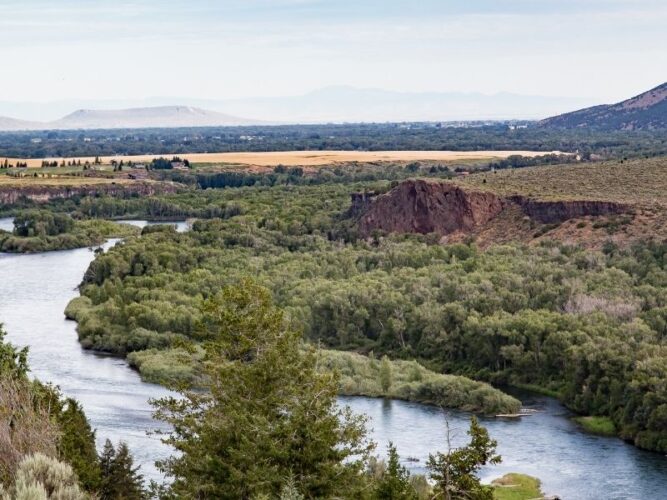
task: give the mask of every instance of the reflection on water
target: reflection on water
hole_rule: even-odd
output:
[[[143,383],[122,359],[98,355],[81,349],[77,340],[74,323],[64,319],[63,311],[69,300],[77,295],[76,288],[94,255],[88,248],[42,254],[18,255],[0,254],[0,321],[4,322],[10,341],[20,346],[30,346],[30,362],[33,376],[59,385],[64,393],[81,401],[93,427],[97,429],[98,446],[106,438],[126,440],[147,478],[160,479],[153,462],[168,455],[169,451],[156,436],[147,436],[145,432],[156,428],[147,399],[167,395],[167,391],[159,386]],[[527,406],[541,410],[538,414],[517,421],[481,419],[498,445],[503,464],[483,470],[483,478],[488,480],[508,472],[522,472],[541,478],[546,492],[567,499],[667,499],[667,458],[658,454],[644,452],[613,438],[603,438],[582,433],[568,418],[569,412],[550,398],[521,395]],[[440,409],[411,403],[363,398],[341,398],[341,403],[349,405],[355,412],[369,414],[373,438],[378,444],[378,452],[384,453],[387,441],[394,441],[402,457],[417,459],[405,463],[413,471],[422,473],[429,453],[445,449],[444,413]],[[454,446],[465,441],[469,415],[458,412],[448,412]],[[7,219],[0,219],[0,228],[7,226]]]
[[[492,438],[498,440],[498,452],[503,458],[501,465],[485,468],[481,477],[487,481],[510,472],[519,472],[538,477],[542,480],[544,492],[565,499],[667,499],[667,458],[658,454],[642,451],[615,438],[601,437],[583,433],[569,419],[570,413],[555,400],[540,396],[528,396],[524,394],[522,398],[526,406],[540,410],[534,415],[519,420],[480,418],[481,422],[489,431]],[[385,453],[387,442],[391,440],[397,447],[405,466],[415,472],[424,473],[429,453],[446,450],[446,417],[449,423],[453,447],[468,441],[469,415],[461,412],[447,411],[414,403],[363,398],[341,397],[341,402],[350,406],[355,412],[367,414],[371,418],[369,426],[373,428],[372,436],[378,445],[378,452]]]
[[[13,218],[0,218],[0,230],[9,231],[9,232],[13,231],[14,227],[13,226]]]

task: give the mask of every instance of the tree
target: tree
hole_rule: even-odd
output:
[[[381,477],[375,490],[374,498],[381,500],[417,500],[417,495],[411,484],[410,475],[406,468],[400,465],[399,458],[396,447],[389,441],[388,450],[388,461],[384,472]]]
[[[379,371],[380,383],[383,392],[386,396],[393,383],[392,367],[391,362],[386,355],[382,357]]]
[[[8,376],[11,378],[22,378],[26,376],[28,371],[28,366],[27,362],[28,350],[27,348],[19,349],[15,348],[12,344],[3,342],[6,335],[3,324],[0,322],[0,376]]]
[[[203,304],[197,336],[205,349],[206,392],[198,392],[180,388],[182,398],[166,398],[156,401],[156,418],[172,425],[173,433],[164,440],[177,450],[178,454],[158,464],[162,471],[174,478],[171,489],[176,497],[235,499],[264,495],[279,496],[287,477],[294,477],[293,490],[307,497],[356,497],[364,485],[362,471],[371,446],[365,439],[364,418],[352,416],[350,409],[340,410],[336,404],[338,381],[336,375],[319,373],[316,368],[317,358],[312,350],[302,351],[299,335],[286,327],[282,312],[273,306],[269,292],[247,279],[236,286],[227,287]]]
[[[489,437],[488,431],[478,423],[477,417],[472,416],[468,434],[471,438],[469,445],[456,449],[452,449],[448,442],[448,452],[429,456],[427,464],[431,479],[435,481],[435,488],[436,498],[443,498],[449,500],[460,499],[483,500],[493,500],[493,488],[481,484],[479,479],[476,475],[481,466],[488,464],[497,464],[501,462],[501,457],[495,454],[497,442]]]
[[[59,457],[71,465],[78,477],[81,485],[88,491],[93,491],[99,487],[101,478],[99,461],[95,445],[95,433],[92,429],[80,404],[72,398],[68,398],[65,402],[64,410],[57,416],[61,432],[61,436],[58,445]]]
[[[114,500],[118,499],[129,500],[140,500],[146,497],[143,487],[143,476],[138,473],[139,467],[134,467],[134,461],[125,442],[120,442],[116,450],[111,442],[107,438],[102,452],[99,457],[102,478],[99,493],[101,500]]]

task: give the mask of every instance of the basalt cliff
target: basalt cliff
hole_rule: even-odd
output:
[[[489,191],[472,189],[453,182],[421,179],[413,179],[402,182],[388,192],[380,195],[373,193],[357,193],[353,195],[349,215],[356,218],[359,234],[363,237],[369,237],[377,233],[417,233],[421,234],[436,233],[451,240],[457,237],[495,235],[496,240],[507,240],[510,232],[522,239],[534,234],[536,229],[544,225],[558,225],[574,219],[614,216],[630,212],[631,207],[623,204],[596,200],[569,200],[559,201],[541,200],[519,195],[504,197]]]
[[[28,200],[38,203],[45,203],[51,200],[61,198],[65,199],[74,197],[93,196],[109,196],[121,198],[136,196],[150,196],[163,193],[176,192],[177,186],[171,183],[148,181],[144,182],[119,183],[64,185],[0,185],[0,205],[12,205],[22,200]]]

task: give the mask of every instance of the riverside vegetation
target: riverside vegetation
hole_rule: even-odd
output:
[[[470,444],[430,456],[428,464],[430,483],[421,476],[412,476],[400,465],[396,450],[390,443],[388,462],[371,457],[375,445],[366,438],[365,418],[337,405],[338,373],[318,370],[319,357],[313,348],[303,349],[299,333],[291,329],[281,310],[273,306],[269,291],[245,280],[238,285],[226,287],[202,304],[199,332],[206,375],[203,391],[179,387],[180,397],[166,397],[154,402],[156,418],[171,424],[173,430],[163,439],[178,452],[157,466],[174,481],[146,489],[125,445],[106,443],[99,457],[94,450],[94,434],[75,400],[64,400],[54,388],[27,379],[26,353],[2,342],[3,333],[0,329],[0,390],[3,445],[0,455],[0,495],[5,499],[26,500],[70,499],[217,498],[225,499],[250,498],[335,498],[386,499],[473,498],[484,500],[494,499],[494,487],[480,484],[477,474],[481,466],[501,461],[495,453],[496,443],[474,417],[470,420]]]
[[[27,210],[18,213],[14,219],[14,231],[10,232],[0,230],[0,251],[5,252],[23,253],[53,251],[100,245],[107,239],[113,237],[125,237],[137,234],[139,229],[129,225],[100,220],[75,220],[67,214],[53,213],[43,210]]]
[[[200,303],[224,286],[250,275],[271,291],[277,303],[286,310],[291,322],[308,340],[333,348],[416,360],[435,371],[467,376],[498,384],[533,385],[559,396],[571,408],[583,414],[609,417],[621,436],[642,447],[659,451],[667,450],[667,394],[660,382],[666,378],[664,340],[667,317],[665,243],[647,240],[622,248],[609,244],[599,251],[549,241],[536,246],[515,245],[493,246],[482,252],[471,244],[440,245],[433,235],[378,236],[365,241],[356,238],[353,220],[346,216],[350,192],[364,186],[329,184],[318,186],[253,187],[175,195],[168,199],[190,209],[216,205],[224,217],[196,222],[191,231],[180,235],[169,229],[152,229],[140,238],[132,238],[93,261],[82,283],[81,296],[68,307],[68,314],[79,322],[78,331],[83,346],[128,356],[147,378],[188,380],[199,377],[190,361],[200,354],[181,350],[180,342],[195,342]]]
[[[222,471],[246,497],[281,494],[315,496],[333,486],[327,478],[337,469],[353,497],[362,489],[371,498],[419,498],[427,488],[419,478],[409,478],[391,457],[377,473],[358,422],[336,413],[340,436],[350,440],[334,442],[327,430],[329,401],[340,391],[401,397],[495,413],[501,407],[516,409],[516,402],[493,388],[461,377],[534,388],[551,393],[582,414],[610,419],[619,434],[639,446],[658,451],[667,449],[667,412],[665,339],[667,320],[667,243],[648,239],[621,247],[608,243],[599,251],[547,240],[537,245],[494,245],[483,251],[470,242],[442,246],[437,235],[374,235],[359,240],[348,200],[351,192],[389,189],[391,183],[376,180],[369,182],[337,182],[308,185],[250,186],[234,189],[193,190],[146,200],[82,198],[53,203],[50,208],[83,216],[113,212],[117,218],[136,210],[201,216],[185,234],[166,226],[154,226],[97,256],[82,279],[81,296],[70,303],[66,315],[77,320],[81,345],[125,356],[148,378],[178,389],[186,399],[157,402],[158,416],[179,430],[166,438],[183,454],[162,464],[178,491],[213,497],[221,491],[212,470]],[[436,455],[429,465],[436,492],[476,490],[475,498],[488,498],[492,491],[475,483],[477,467],[496,459],[491,440],[473,420],[470,445],[461,452]],[[282,439],[289,434],[299,441],[310,431],[330,444],[313,452],[318,464],[305,464]],[[245,441],[228,432],[226,449],[215,448],[214,432],[244,425],[257,429],[266,439]],[[309,398],[321,383],[316,415],[305,415],[298,394]],[[408,492],[397,496],[378,496],[383,479],[396,491]],[[252,475],[232,477],[235,466],[247,467],[250,455]],[[368,457],[356,463],[343,460],[352,449]],[[293,365],[310,376],[304,379],[289,367]],[[455,485],[438,482],[442,478],[462,480]],[[330,350],[313,352],[313,344]]]

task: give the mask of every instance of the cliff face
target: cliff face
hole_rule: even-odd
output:
[[[47,185],[37,186],[0,186],[0,205],[11,205],[22,199],[28,199],[40,203],[45,203],[53,199],[62,198],[70,198],[76,196],[92,196],[105,195],[122,198],[135,195],[144,196],[151,196],[156,194],[174,192],[177,188],[172,184],[151,182],[137,183],[127,184],[106,184],[71,186],[51,186]]]
[[[542,223],[559,223],[574,218],[589,216],[601,216],[618,214],[623,213],[628,211],[630,207],[626,205],[612,202],[588,200],[548,201],[535,200],[519,196],[511,197],[510,201],[518,204],[526,215]]]
[[[469,232],[492,219],[503,210],[503,201],[496,195],[486,192],[465,190],[451,183],[423,180],[409,180],[403,182],[386,194],[379,196],[371,202],[359,220],[359,231],[362,236],[369,236],[375,229],[387,232],[428,234],[433,232],[445,235],[458,232]]]
[[[369,192],[357,193],[352,193],[351,198],[351,205],[348,211],[348,216],[353,217],[357,217],[361,215],[369,209],[373,201],[377,197],[377,193],[373,191]]]
[[[531,199],[520,195],[503,198],[489,192],[472,190],[449,182],[429,180],[406,180],[384,195],[362,193],[353,195],[349,215],[358,218],[358,227],[361,237],[369,237],[376,229],[388,233],[436,233],[444,236],[454,234],[462,235],[478,234],[482,231],[496,228],[495,232],[503,230],[507,233],[502,239],[511,234],[521,223],[520,218],[524,216],[543,224],[561,223],[574,218],[605,216],[628,212],[631,207],[623,204],[604,201],[586,200],[551,201]],[[502,212],[504,217],[498,217]]]

